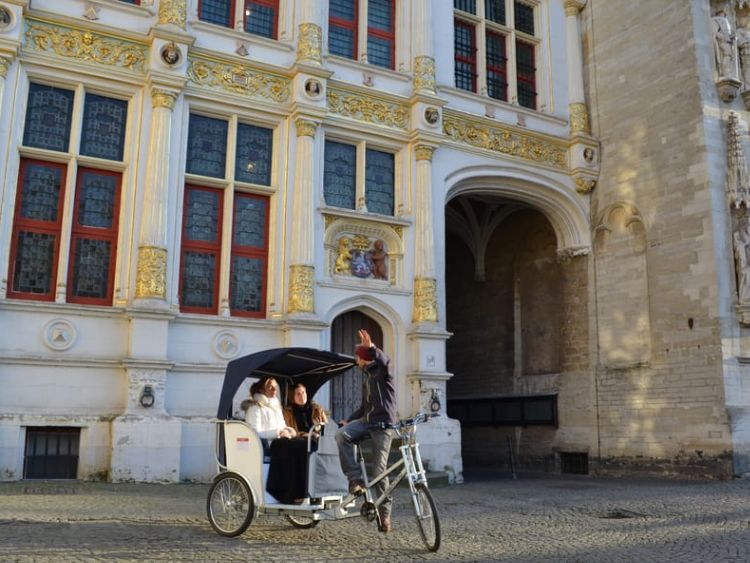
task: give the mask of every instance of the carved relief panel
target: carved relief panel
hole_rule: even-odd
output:
[[[342,283],[356,283],[360,280],[367,280],[376,285],[401,287],[402,283],[403,244],[401,237],[401,226],[397,226],[359,221],[354,219],[326,216],[326,230],[324,239],[325,253],[325,275],[334,281]]]

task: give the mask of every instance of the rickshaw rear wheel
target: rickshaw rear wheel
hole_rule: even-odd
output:
[[[301,529],[311,529],[318,525],[320,521],[319,520],[315,520],[310,517],[304,516],[287,514],[286,519],[295,527]]]
[[[254,500],[250,488],[244,479],[236,473],[228,472],[222,474],[215,480],[210,489],[207,500],[207,513],[210,524],[217,533],[226,537],[235,537],[245,532],[254,517],[255,509]]]
[[[422,483],[415,484],[415,491],[413,496],[414,506],[418,524],[422,538],[428,550],[435,553],[439,548],[441,540],[440,524],[437,510],[434,501],[430,492],[426,485]]]

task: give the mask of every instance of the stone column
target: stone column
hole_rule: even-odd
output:
[[[300,5],[300,21],[298,29],[297,58],[297,62],[305,62],[320,65],[322,61],[322,30],[319,21],[319,7],[316,0],[301,0]]]
[[[135,299],[161,301],[166,305],[167,296],[166,283],[167,253],[167,209],[172,115],[177,93],[156,88],[152,92],[152,106],[151,131],[145,177],[145,190],[139,237],[138,260]]]
[[[311,315],[315,314],[314,299],[314,232],[313,228],[314,208],[314,170],[313,161],[314,137],[319,123],[299,117],[295,122],[297,133],[295,168],[295,179],[292,209],[289,292],[288,303],[288,313],[293,314],[306,314]]]
[[[571,133],[577,133],[590,134],[590,129],[588,112],[585,101],[583,77],[583,64],[579,16],[580,12],[586,4],[586,0],[565,0],[564,5],[566,17],[566,47],[568,60],[569,103],[570,123]]]
[[[3,115],[3,103],[5,84],[9,69],[12,61],[0,56],[0,115]],[[0,280],[0,299],[5,299],[7,294],[7,287],[10,281],[6,279],[6,276],[2,276]],[[7,255],[2,251],[0,251],[0,256],[3,264],[7,259]],[[7,221],[8,229],[13,221]],[[10,140],[6,137],[3,142],[7,142]]]
[[[422,92],[435,94],[435,61],[433,55],[432,15],[432,0],[415,0],[414,6],[415,16],[414,20],[415,24],[414,35],[415,46],[414,73],[413,84],[415,92]]]
[[[414,262],[415,266],[414,281],[413,320],[415,324],[426,323],[436,323],[438,319],[437,298],[437,286],[434,269],[434,246],[433,227],[431,166],[432,158],[435,146],[420,144],[415,147],[416,163],[415,239]]]

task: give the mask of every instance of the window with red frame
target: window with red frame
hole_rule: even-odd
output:
[[[244,28],[246,32],[273,39],[276,39],[278,24],[278,0],[245,0],[243,17],[244,19]]]
[[[517,78],[518,100],[519,105],[536,110],[536,98],[537,100],[536,81],[535,46],[532,44],[518,40],[516,43],[516,58]]]
[[[245,193],[236,193],[234,198],[229,297],[231,315],[254,317],[265,317],[265,305],[268,254],[268,233],[269,199],[264,196]]]
[[[223,203],[223,190],[198,186],[187,185],[185,189],[183,215],[179,297],[181,311],[214,314],[218,309],[218,299]]]
[[[141,1],[142,0],[118,0],[121,2],[130,4],[135,5],[140,5]]]
[[[487,32],[486,39],[487,90],[487,95],[493,98],[507,101],[507,70],[506,39],[504,35],[492,32]]]
[[[456,18],[455,23],[454,46],[455,68],[455,77],[456,87],[465,90],[476,92],[476,69],[477,65],[476,52],[476,42],[475,25]]]
[[[336,55],[352,59],[358,59],[360,46],[366,49],[367,60],[370,64],[391,69],[395,68],[395,36],[396,4],[395,0],[331,0],[329,4],[329,33],[328,40],[330,53]],[[367,16],[367,27],[359,30],[359,14],[362,10],[366,10]],[[364,34],[366,45],[358,45],[360,34]]]
[[[359,4],[358,0],[330,0],[329,7],[329,53],[352,59],[358,59],[358,50],[357,46],[358,38],[358,14]]]
[[[65,164],[23,157],[19,170],[9,266],[9,284],[8,297],[49,301],[55,300],[62,238],[69,236],[62,232],[63,214],[68,213],[63,206],[69,167]],[[113,293],[120,198],[121,173],[75,166],[75,178],[70,185],[75,186],[72,208],[73,219],[70,234],[66,268],[66,300],[73,303],[111,305]],[[73,90],[30,83],[24,127],[23,146],[29,150],[40,149],[62,153],[62,158],[75,165],[77,155],[69,153],[70,135],[76,96]],[[127,117],[127,101],[86,93],[83,99],[83,117],[80,130],[80,154],[122,163]]]
[[[226,27],[233,27],[235,4],[234,0],[199,0],[198,5],[198,16],[200,20]]]

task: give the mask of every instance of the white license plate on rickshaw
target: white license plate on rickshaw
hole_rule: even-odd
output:
[[[401,459],[389,465],[383,474],[369,480],[362,455],[357,456],[363,470],[365,492],[357,495],[348,494],[348,481],[341,469],[335,437],[337,429],[335,424],[322,425],[317,442],[308,437],[306,496],[301,504],[281,504],[267,492],[265,487],[269,464],[259,435],[248,423],[233,418],[233,397],[245,379],[273,375],[282,387],[300,382],[304,384],[310,398],[332,378],[346,372],[355,365],[354,358],[325,351],[307,348],[279,348],[256,353],[229,362],[222,389],[216,423],[216,457],[219,471],[209,491],[207,502],[208,519],[216,532],[225,536],[236,536],[245,532],[257,515],[268,514],[284,515],[291,524],[299,528],[312,528],[322,520],[338,520],[360,515],[370,522],[378,520],[378,507],[404,477],[408,481],[421,536],[429,551],[437,551],[440,544],[440,525],[434,501],[429,491],[416,437],[416,425],[429,419],[432,415],[419,414],[390,427],[402,440]],[[390,481],[384,492],[376,498],[373,487],[386,478]]]

